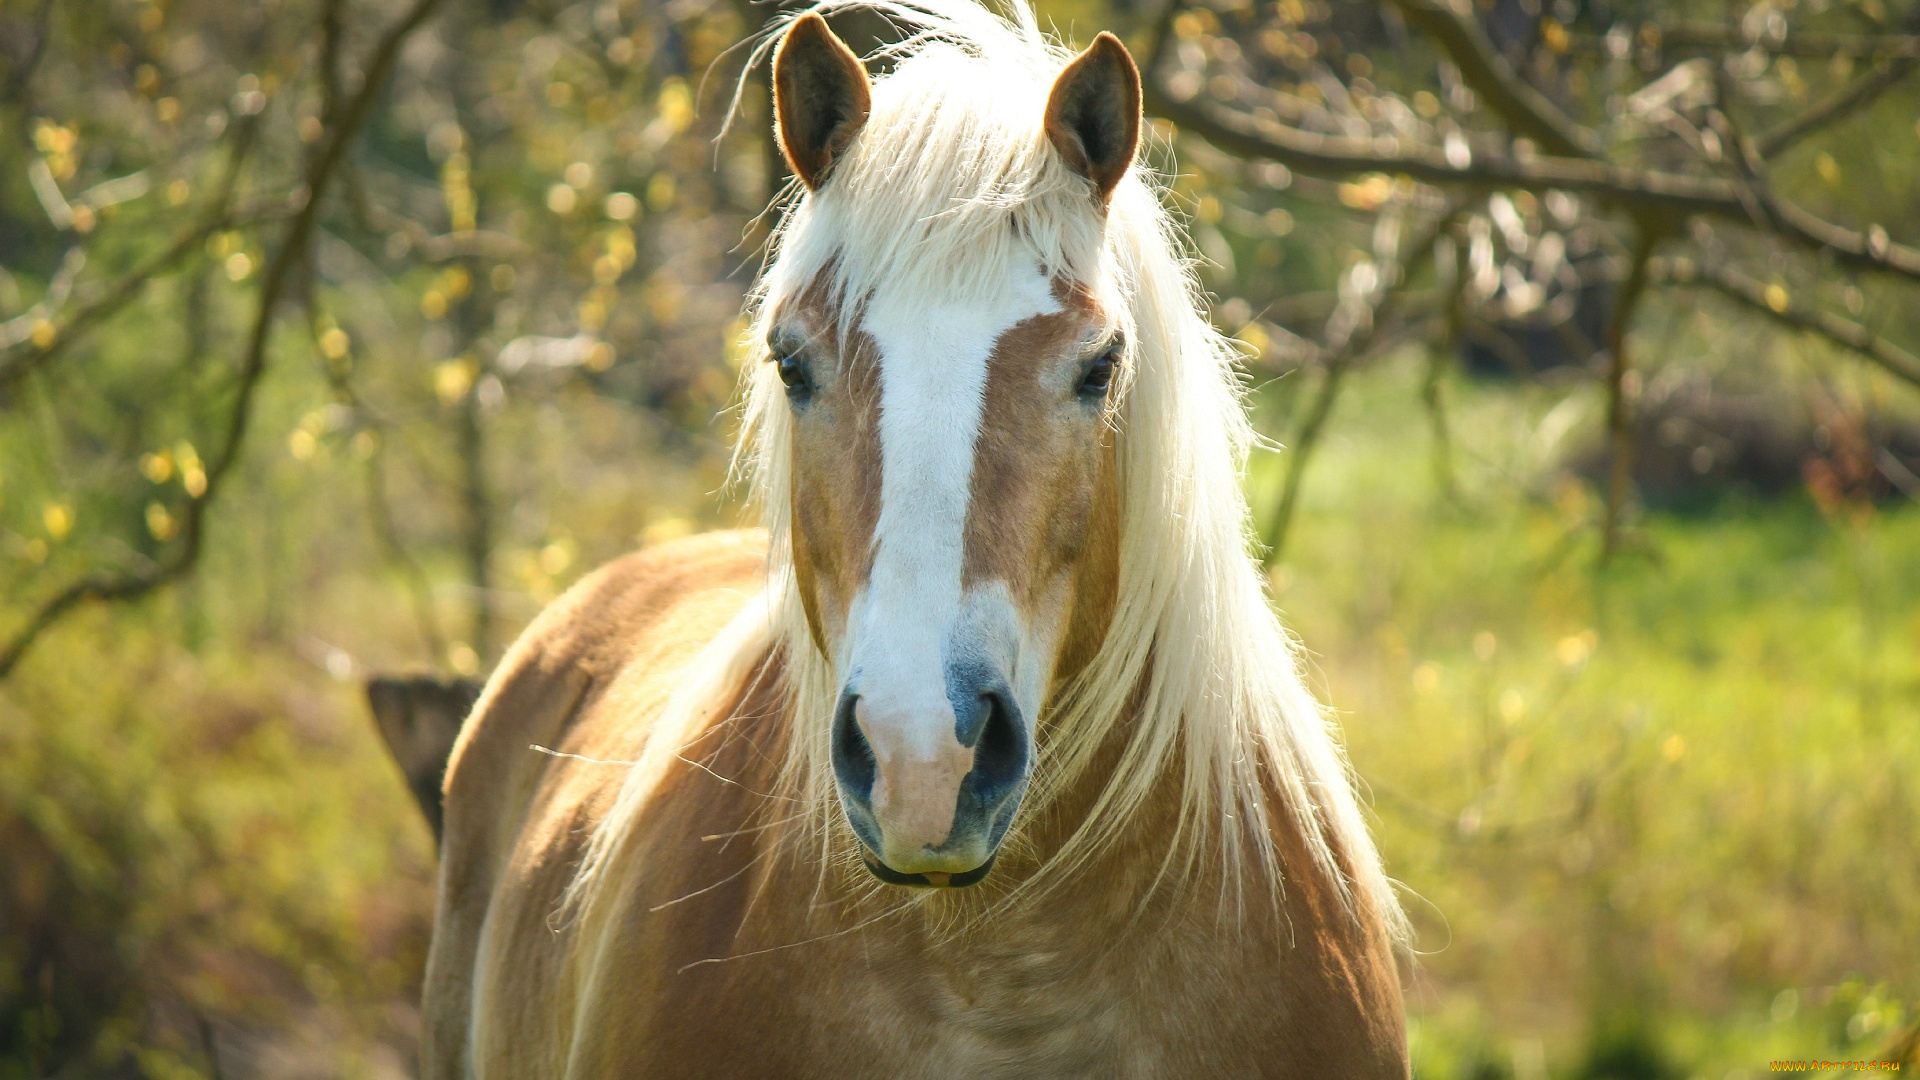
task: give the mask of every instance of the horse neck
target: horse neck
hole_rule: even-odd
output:
[[[1152,892],[1157,909],[1174,910],[1190,904],[1212,911],[1226,907],[1252,911],[1272,904],[1275,879],[1247,841],[1241,845],[1245,861],[1229,864],[1218,829],[1239,827],[1241,812],[1216,805],[1206,821],[1183,819],[1183,784],[1189,761],[1185,750],[1170,753],[1145,800],[1117,825],[1095,856],[1072,870],[1061,891],[1085,896],[1126,897],[1128,904]],[[1036,873],[1067,847],[1077,832],[1091,826],[1110,777],[1133,739],[1153,736],[1140,726],[1157,721],[1142,708],[1143,689],[1157,660],[1152,658],[1084,768],[1059,788],[1024,828],[1026,854],[1016,871]],[[1261,775],[1261,799],[1283,877],[1294,884],[1288,891],[1313,895],[1288,897],[1289,904],[1304,900],[1324,906],[1340,887],[1310,850],[1309,839],[1278,776]],[[1204,715],[1183,717],[1183,723],[1206,723],[1221,719]],[[1336,846],[1335,858],[1344,868],[1346,853]],[[1139,911],[1127,905],[1126,920],[1135,921]]]
[[[1078,772],[1054,792],[1046,805],[1039,808],[1024,830],[1026,850],[1035,874],[1068,850],[1075,836],[1088,828],[1102,826],[1093,816],[1109,811],[1100,804],[1110,778],[1132,739],[1142,736],[1138,726],[1149,721],[1139,703],[1140,694],[1136,690],[1107,729],[1101,743]],[[1089,860],[1072,870],[1071,877],[1113,883],[1139,878],[1142,883],[1166,872],[1176,879],[1182,874],[1177,866],[1168,869],[1167,856],[1178,840],[1184,754],[1175,753],[1154,782],[1149,796],[1124,819],[1112,825],[1105,842]],[[1096,892],[1112,893],[1116,890],[1103,884]]]

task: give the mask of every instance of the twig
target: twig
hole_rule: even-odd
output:
[[[365,462],[364,482],[369,522],[377,542],[388,562],[399,572],[406,586],[418,629],[431,663],[437,665],[444,662],[448,651],[433,602],[430,583],[425,572],[403,543],[391,510],[386,481],[385,457],[388,444],[384,425],[367,405],[344,366],[337,367],[329,361],[321,345],[319,311],[309,304],[309,332],[320,358],[320,371],[332,389],[354,408],[356,415],[369,420],[369,430],[377,439]]]
[[[1795,31],[1779,42],[1759,43],[1737,27],[1698,23],[1683,23],[1664,27],[1654,23],[1646,25],[1657,35],[1659,47],[1670,51],[1694,49],[1745,50],[1759,44],[1771,55],[1828,58],[1843,56],[1856,59],[1908,51],[1920,45],[1920,37],[1909,35],[1844,34]]]
[[[483,662],[490,659],[494,609],[491,581],[491,557],[493,542],[491,494],[486,467],[486,431],[482,415],[481,378],[477,377],[460,402],[457,432],[462,465],[462,502],[466,520],[465,553],[473,600],[471,631],[471,646]]]
[[[1596,158],[1603,152],[1598,136],[1577,124],[1556,105],[1519,76],[1486,35],[1479,23],[1442,0],[1389,0],[1410,25],[1432,37],[1458,69],[1462,79],[1516,132],[1535,140],[1542,148],[1556,155]]]
[[[34,39],[32,47],[17,69],[10,74],[2,100],[19,102],[30,105],[23,113],[31,115],[30,103],[25,101],[33,75],[46,52],[50,34],[50,18],[54,0],[42,0],[34,16]]]
[[[330,181],[370,113],[406,39],[424,22],[441,0],[415,0],[413,7],[378,41],[361,87],[343,111],[328,140],[308,164],[302,200],[277,251],[262,276],[259,299],[222,441],[205,466],[206,487],[185,509],[180,542],[169,557],[140,570],[118,573],[99,571],[74,582],[42,604],[0,651],[0,679],[8,676],[40,636],[86,602],[124,600],[140,597],[187,574],[196,564],[204,544],[207,514],[245,445],[254,396],[267,365],[267,347],[278,302],[302,260]]]
[[[1706,286],[1748,309],[1792,330],[1808,333],[1857,354],[1905,382],[1920,388],[1920,356],[1860,325],[1823,310],[1799,302],[1784,287],[1769,286],[1733,268],[1722,265],[1700,265],[1690,260],[1673,260],[1654,267],[1656,279],[1677,284]]]
[[[1619,547],[1626,505],[1631,493],[1634,444],[1631,411],[1626,378],[1632,368],[1626,342],[1633,314],[1649,280],[1648,267],[1655,246],[1664,238],[1659,224],[1648,221],[1635,222],[1635,234],[1627,276],[1616,296],[1606,332],[1608,354],[1607,391],[1607,423],[1611,461],[1604,513],[1601,560],[1603,564],[1612,559]]]
[[[1772,130],[1759,136],[1755,142],[1761,157],[1769,159],[1776,157],[1805,137],[1821,130],[1870,103],[1920,66],[1920,43],[1914,48],[1887,62],[1886,66],[1858,80]]]
[[[1338,398],[1346,375],[1354,364],[1397,338],[1381,331],[1387,316],[1404,294],[1400,290],[1407,269],[1428,257],[1440,235],[1460,211],[1457,203],[1441,213],[1402,256],[1381,262],[1375,271],[1378,276],[1370,289],[1360,290],[1350,303],[1343,303],[1329,319],[1329,337],[1320,356],[1323,373],[1317,392],[1288,446],[1289,458],[1277,502],[1261,531],[1264,566],[1273,566],[1282,554],[1310,459]]]
[[[1465,281],[1464,255],[1456,238],[1444,251],[1442,267],[1448,278],[1444,286],[1447,298],[1443,319],[1444,330],[1439,342],[1429,348],[1428,370],[1422,386],[1422,400],[1428,415],[1432,440],[1433,469],[1436,488],[1442,499],[1453,501],[1458,492],[1453,463],[1451,430],[1446,409],[1444,378],[1453,358],[1458,355],[1462,342]]]
[[[54,326],[54,340],[45,344],[36,344],[9,360],[0,352],[0,399],[23,377],[48,363],[82,337],[86,331],[112,317],[128,303],[139,297],[151,280],[195,253],[208,237],[217,232],[278,217],[280,211],[258,208],[235,214],[232,203],[242,167],[253,145],[258,128],[254,117],[236,129],[226,164],[204,217],[160,253],[127,273],[97,298],[77,310],[62,323],[57,320],[59,311],[30,312],[21,318],[45,319]]]
[[[1303,131],[1263,117],[1241,113],[1201,98],[1183,101],[1171,95],[1157,79],[1146,81],[1145,106],[1230,153],[1279,162],[1305,175],[1341,178],[1372,172],[1399,173],[1420,181],[1468,191],[1515,187],[1586,194],[1639,216],[1705,216],[1753,227],[1806,249],[1832,256],[1836,262],[1920,280],[1920,249],[1893,241],[1877,225],[1863,232],[1832,223],[1771,194],[1757,204],[1744,184],[1733,179],[1628,167],[1607,162],[1552,156],[1527,158],[1476,151],[1464,165],[1449,161],[1442,150],[1397,138],[1359,139]]]

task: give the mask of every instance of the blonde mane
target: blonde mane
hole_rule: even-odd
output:
[[[1109,849],[1169,783],[1178,791],[1177,841],[1160,873],[1177,877],[1207,866],[1280,886],[1279,815],[1289,814],[1310,855],[1346,898],[1404,937],[1404,920],[1366,829],[1326,713],[1300,680],[1295,645],[1275,617],[1249,552],[1250,517],[1239,479],[1251,437],[1230,345],[1208,324],[1179,223],[1167,212],[1151,170],[1138,164],[1116,189],[1103,229],[1084,180],[1070,171],[1041,131],[1046,91],[1072,53],[1042,32],[1025,0],[1007,0],[1004,16],[968,0],[823,0],[809,11],[875,10],[911,33],[874,58],[893,67],[874,81],[872,114],[822,190],[790,203],[776,231],[768,270],[750,302],[744,419],[737,459],[772,541],[768,593],[707,651],[669,709],[675,738],[724,702],[770,649],[782,656],[790,724],[776,814],[798,814],[827,865],[859,873],[830,768],[830,720],[838,691],[831,661],[814,646],[791,564],[789,408],[780,382],[764,361],[769,321],[782,299],[827,273],[847,314],[880,282],[922,289],[931,302],[975,286],[978,267],[1005,265],[1006,245],[1026,245],[1049,274],[1105,283],[1125,304],[1113,315],[1130,344],[1114,416],[1122,511],[1117,605],[1104,642],[1090,665],[1060,688],[1037,723],[1036,774],[1008,846],[1079,780],[1099,785],[1086,821],[1016,891],[1036,897]],[[623,841],[652,780],[636,767],[591,843],[571,896],[585,894]],[[1103,780],[1088,773],[1116,737],[1123,749]],[[798,10],[770,29],[754,55],[763,56]],[[1268,806],[1266,791],[1277,791],[1285,806]]]

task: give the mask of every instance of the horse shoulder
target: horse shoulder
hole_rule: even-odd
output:
[[[458,1080],[468,1075],[466,1052],[479,946],[503,874],[520,841],[529,811],[565,760],[530,750],[533,745],[575,752],[593,704],[633,666],[699,647],[694,641],[677,650],[661,637],[719,628],[712,618],[677,618],[691,600],[720,591],[745,596],[759,587],[765,569],[765,536],[757,530],[702,535],[624,556],[587,576],[536,617],[500,662],[454,745],[446,770],[440,890],[426,980],[425,1076],[430,1080]]]

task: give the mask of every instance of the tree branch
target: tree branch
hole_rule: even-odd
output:
[[[73,583],[42,604],[0,651],[0,679],[9,675],[39,637],[73,611],[88,602],[125,600],[143,596],[187,574],[196,564],[204,544],[206,515],[243,450],[255,393],[267,366],[267,348],[276,308],[311,239],[327,187],[368,117],[405,41],[424,22],[441,0],[415,0],[414,4],[378,42],[361,85],[306,170],[302,202],[289,225],[282,242],[263,274],[258,303],[222,440],[206,466],[206,488],[185,510],[180,542],[168,558],[137,571],[93,573]]]
[[[1843,88],[1801,114],[1758,137],[1756,147],[1761,157],[1769,159],[1776,157],[1802,139],[1834,123],[1866,105],[1902,80],[1920,65],[1920,42],[1915,42],[1902,54],[1886,62],[1885,66]]]
[[[1757,42],[1736,27],[1704,23],[1683,23],[1665,27],[1655,23],[1646,25],[1656,33],[1659,47],[1674,50],[1744,51],[1760,44],[1769,54],[1828,59],[1839,55],[1857,59],[1878,55],[1896,54],[1920,46],[1920,37],[1904,34],[1883,35],[1794,32],[1779,42]]]
[[[34,27],[33,44],[15,71],[11,72],[4,91],[0,91],[0,101],[19,101],[30,106],[25,112],[31,116],[30,104],[27,100],[31,80],[46,52],[51,33],[50,20],[54,0],[42,0],[33,17]],[[20,134],[25,135],[25,124]],[[22,142],[31,145],[24,137]]]
[[[1553,156],[1528,158],[1477,152],[1463,164],[1451,163],[1441,150],[1396,138],[1360,139],[1314,133],[1222,107],[1203,98],[1177,100],[1154,78],[1145,85],[1145,107],[1235,155],[1277,161],[1302,174],[1338,179],[1369,172],[1400,173],[1416,180],[1457,189],[1488,190],[1512,187],[1586,194],[1641,217],[1700,215],[1744,224],[1808,250],[1830,255],[1839,263],[1920,280],[1920,249],[1892,241],[1878,225],[1861,232],[1830,222],[1768,193],[1756,202],[1747,186],[1726,178],[1633,168],[1600,161]]]
[[[1569,118],[1559,107],[1520,77],[1485,33],[1477,21],[1446,0],[1388,0],[1410,25],[1428,35],[1441,47],[1460,72],[1462,79],[1516,132],[1534,140],[1544,149],[1559,156],[1598,158],[1604,152],[1598,137]]]
[[[351,361],[344,358],[337,367],[321,345],[319,312],[309,306],[309,330],[323,378],[366,424],[365,430],[376,438],[372,450],[365,460],[364,491],[369,522],[376,541],[390,565],[401,575],[413,606],[415,621],[431,664],[437,667],[445,662],[448,652],[433,601],[429,577],[403,542],[390,505],[385,459],[391,439],[388,432],[392,425],[383,421],[370,407],[351,379]]]
[[[1614,308],[1606,330],[1608,357],[1607,388],[1607,424],[1611,459],[1604,512],[1601,561],[1605,563],[1617,554],[1627,501],[1631,493],[1633,458],[1633,427],[1626,379],[1631,369],[1626,340],[1633,314],[1649,280],[1648,267],[1653,251],[1663,237],[1659,223],[1639,220],[1636,224],[1628,274],[1614,300]]]
[[[1441,338],[1429,347],[1428,368],[1421,390],[1422,401],[1428,415],[1432,444],[1432,465],[1436,490],[1442,499],[1451,502],[1457,499],[1458,489],[1453,463],[1453,441],[1445,402],[1445,376],[1462,344],[1466,280],[1465,252],[1456,235],[1443,249],[1438,264],[1444,276],[1445,305]]]
[[[52,342],[36,344],[9,360],[0,352],[0,401],[20,379],[43,366],[80,339],[88,329],[107,320],[140,295],[151,280],[193,254],[206,239],[216,232],[275,216],[263,208],[236,214],[231,207],[243,165],[253,145],[258,128],[257,117],[249,117],[237,130],[208,212],[197,225],[187,230],[158,255],[130,271],[97,298],[76,311],[62,324],[55,321],[58,312],[49,310],[34,317],[47,319],[55,328]]]
[[[1691,260],[1660,261],[1652,270],[1654,279],[1675,284],[1707,287],[1740,305],[1789,329],[1813,335],[1861,356],[1903,381],[1920,388],[1920,356],[1850,321],[1816,307],[1798,302],[1783,287],[1769,286],[1729,266],[1715,264],[1703,266]]]
[[[1407,270],[1425,259],[1461,209],[1456,202],[1438,215],[1404,254],[1376,265],[1374,285],[1344,300],[1329,319],[1327,338],[1321,354],[1322,378],[1313,401],[1287,449],[1290,453],[1277,502],[1261,531],[1264,566],[1272,567],[1282,554],[1309,461],[1341,391],[1346,374],[1359,361],[1393,339],[1381,328],[1404,294],[1401,289]]]

